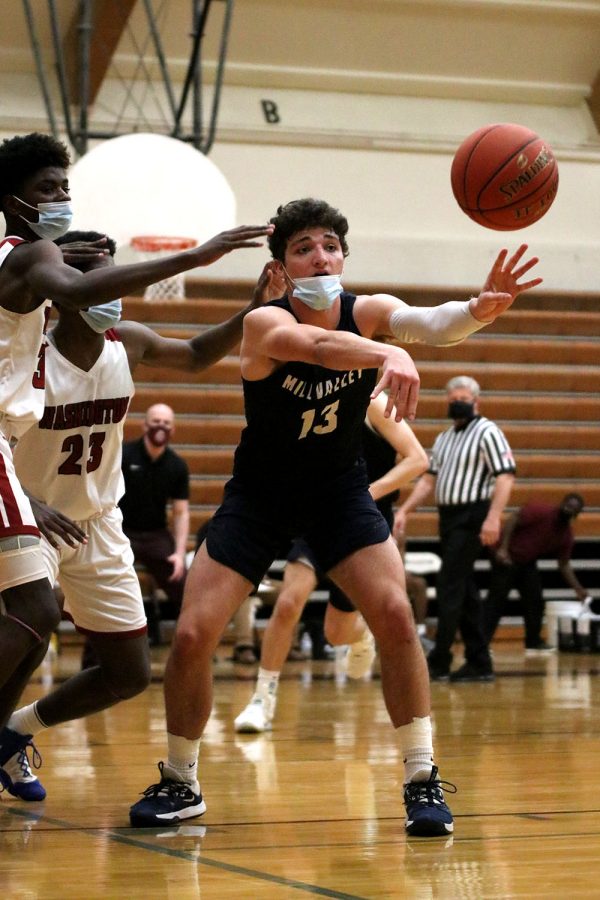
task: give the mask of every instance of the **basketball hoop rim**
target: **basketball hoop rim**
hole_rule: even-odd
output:
[[[131,238],[130,245],[133,249],[144,252],[151,252],[168,251],[175,252],[190,249],[198,245],[196,238],[176,236],[144,235],[138,235]]]

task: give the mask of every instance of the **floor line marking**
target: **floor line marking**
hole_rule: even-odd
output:
[[[184,851],[153,844],[140,839],[109,830],[93,828],[87,829],[75,826],[71,823],[31,811],[9,808],[6,812],[20,818],[34,818],[52,825],[63,830],[77,831],[107,838],[112,841],[174,858],[192,862],[231,873],[283,886],[306,893],[343,900],[368,900],[368,898],[306,883],[228,863],[214,859],[204,858],[195,852]]]

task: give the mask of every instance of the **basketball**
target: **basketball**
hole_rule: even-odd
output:
[[[549,209],[555,198],[558,186],[558,167],[552,150],[544,140],[531,130],[521,125],[504,123],[486,125],[467,137],[456,151],[451,168],[451,181],[453,193],[460,208],[475,222],[490,229],[502,231],[520,230],[541,219]]]

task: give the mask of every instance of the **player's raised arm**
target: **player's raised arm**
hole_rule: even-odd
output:
[[[467,301],[447,301],[435,306],[412,306],[399,299],[387,294],[378,294],[361,297],[358,304],[357,317],[361,324],[361,332],[377,339],[392,339],[401,343],[419,342],[437,346],[449,346],[460,342],[493,321],[510,307],[518,295],[539,285],[542,281],[541,276],[524,282],[519,280],[540,261],[536,256],[521,262],[528,245],[522,244],[507,261],[508,250],[500,251],[479,295]]]
[[[139,363],[152,367],[161,366],[187,371],[198,371],[215,363],[231,350],[240,341],[242,334],[243,322],[247,314],[272,298],[280,295],[286,290],[282,279],[273,262],[269,262],[264,266],[250,301],[247,306],[224,322],[204,330],[199,334],[188,340],[177,339],[161,336],[144,325],[130,321],[122,323],[119,327],[119,333],[125,344],[132,369]]]
[[[123,296],[138,293],[150,284],[195,268],[209,265],[228,253],[236,249],[260,247],[263,243],[258,239],[270,233],[272,226],[241,226],[217,235],[198,247],[170,256],[124,266],[105,267],[94,269],[83,274],[64,263],[61,252],[52,243],[45,241],[34,242],[28,249],[28,264],[22,267],[21,277],[30,290],[36,295],[43,296],[72,308],[85,308],[92,304],[98,305]]]

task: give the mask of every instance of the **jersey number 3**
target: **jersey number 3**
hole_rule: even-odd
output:
[[[311,431],[317,434],[326,434],[335,430],[337,426],[337,412],[339,405],[339,399],[333,403],[323,408],[318,424],[314,425],[316,410],[314,409],[306,410],[302,415],[303,422],[301,432],[298,439],[300,440],[306,437]]]
[[[62,447],[62,452],[69,453],[68,458],[58,467],[58,474],[69,475],[80,475],[83,468],[81,462],[85,449],[83,435],[75,434],[65,438]],[[106,436],[106,432],[90,433],[89,440],[89,455],[85,467],[87,474],[99,469],[102,457],[102,445]]]

